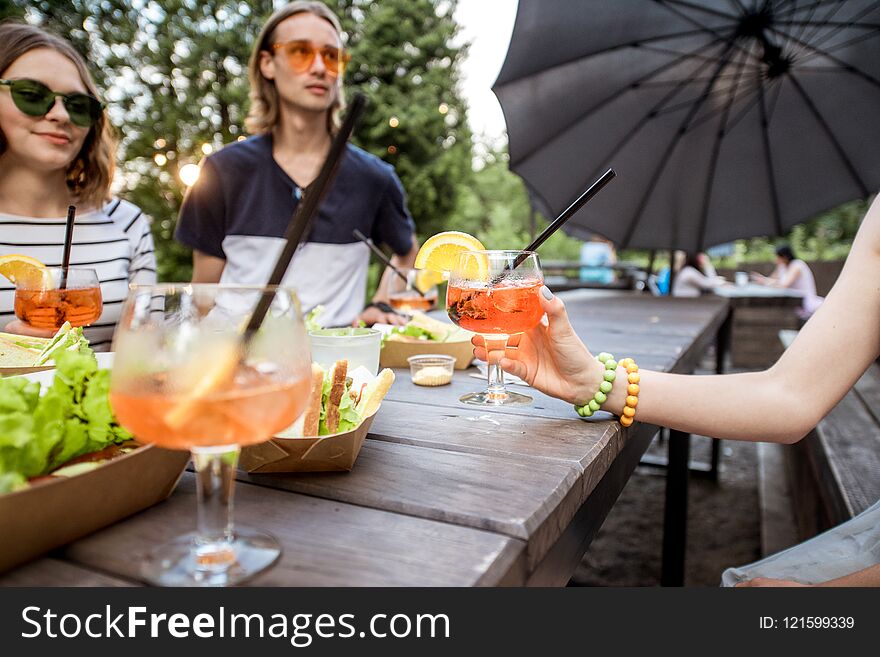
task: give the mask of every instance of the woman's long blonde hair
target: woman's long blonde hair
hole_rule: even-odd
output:
[[[272,14],[263,27],[256,41],[249,62],[250,96],[250,108],[245,124],[250,134],[260,134],[271,132],[279,122],[279,99],[277,89],[274,82],[264,77],[260,69],[260,60],[262,51],[272,53],[272,39],[277,26],[289,17],[302,13],[311,13],[329,22],[341,38],[342,34],[341,24],[335,14],[324,3],[310,0],[298,0],[283,7]],[[338,80],[336,98],[327,113],[327,129],[329,134],[334,135],[340,126],[339,115],[344,105],[341,80]]]
[[[76,201],[90,208],[100,208],[108,200],[115,167],[116,141],[105,110],[95,124],[91,127],[80,151],[67,167],[66,182],[72,196]],[[38,27],[16,22],[2,22],[0,26],[0,77],[20,57],[31,50],[45,48],[53,50],[68,58],[77,68],[82,82],[91,95],[99,97],[97,89],[83,58],[67,41]],[[5,136],[0,128],[0,157],[6,151],[7,143]]]

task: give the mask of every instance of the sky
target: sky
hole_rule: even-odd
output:
[[[454,16],[461,27],[460,40],[471,43],[469,54],[462,66],[461,90],[469,106],[468,115],[470,125],[476,140],[494,143],[506,141],[506,127],[500,106],[491,88],[503,64],[515,20],[517,0],[460,0]]]

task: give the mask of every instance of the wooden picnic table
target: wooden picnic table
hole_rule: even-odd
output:
[[[388,586],[565,585],[658,429],[638,422],[627,430],[609,419],[580,420],[569,405],[532,390],[533,406],[483,410],[458,403],[458,397],[485,384],[468,375],[472,370],[456,372],[452,385],[436,388],[414,386],[407,370],[398,370],[395,383],[378,414],[351,473],[238,475],[235,499],[235,522],[273,533],[283,545],[284,553],[277,565],[251,582],[255,586]],[[718,298],[662,299],[633,294],[595,296],[578,290],[565,298],[574,325],[591,348],[635,358],[641,367],[676,372],[691,372],[727,316],[727,301]],[[194,474],[186,472],[168,500],[0,577],[1,585],[137,585],[140,555],[158,543],[193,529],[195,518]],[[683,564],[687,458],[670,463],[670,478],[679,478],[667,513],[677,517],[670,530],[677,534],[663,553],[676,569]]]
[[[790,289],[750,283],[742,286],[730,285],[715,288],[714,294],[729,299],[731,308],[730,347],[731,363],[733,367],[753,369],[770,367],[780,356],[783,350],[778,337],[779,331],[798,329],[801,323],[796,312],[802,303],[802,294]]]

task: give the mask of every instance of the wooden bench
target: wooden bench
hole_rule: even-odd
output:
[[[873,363],[852,389],[806,438],[788,449],[787,467],[800,539],[805,539],[853,517],[880,499],[880,365]]]
[[[813,536],[852,517],[880,499],[880,365],[874,363],[853,388],[804,440],[794,446],[758,444],[758,473],[762,555],[772,554]],[[799,333],[794,330],[779,330],[779,339],[786,350]]]

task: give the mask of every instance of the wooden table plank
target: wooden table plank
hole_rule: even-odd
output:
[[[369,438],[412,445],[433,447],[477,454],[521,455],[526,457],[557,459],[577,462],[584,470],[607,444],[608,434],[619,430],[615,424],[591,419],[578,419],[569,405],[565,417],[541,417],[530,414],[496,413],[489,415],[479,408],[459,404],[455,407],[385,400],[371,427]],[[478,384],[477,379],[468,379]]]
[[[239,474],[240,480],[265,486],[366,506],[371,508],[500,533],[528,542],[529,564],[539,561],[556,540],[586,497],[584,473],[575,463],[542,459],[457,452],[379,441],[366,441],[351,473],[278,474]],[[594,468],[606,467],[613,457],[596,458]]]
[[[53,586],[76,587],[112,587],[141,586],[138,582],[104,574],[98,571],[55,558],[47,557],[32,562],[0,576],[0,587],[38,587]]]
[[[238,483],[235,495],[236,519],[240,524],[271,532],[279,541],[284,549],[280,562],[250,583],[257,586],[456,586],[520,584],[524,576],[523,542],[493,533],[246,484]],[[129,519],[74,543],[65,550],[64,557],[76,563],[127,578],[137,579],[141,556],[150,548],[193,529],[196,509],[194,475],[186,472],[173,495],[166,501]]]

